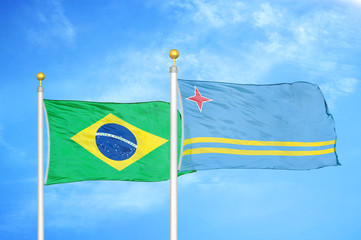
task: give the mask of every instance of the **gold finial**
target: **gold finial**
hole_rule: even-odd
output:
[[[179,54],[178,50],[174,49],[172,49],[171,51],[170,49],[169,55],[173,60],[173,66],[175,66],[175,59],[178,58]]]
[[[36,77],[40,82],[40,88],[41,86],[42,81],[45,79],[45,74],[41,72],[39,72],[36,76]]]

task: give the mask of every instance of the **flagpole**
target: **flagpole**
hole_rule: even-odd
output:
[[[170,67],[170,84],[171,94],[170,103],[171,101],[170,108],[171,129],[170,136],[170,240],[178,240],[178,221],[177,186],[178,168],[177,164],[178,160],[177,155],[177,74],[178,70],[175,64],[175,59],[179,56],[179,52],[175,49],[173,49],[169,52],[169,56],[173,59],[173,66]]]
[[[44,153],[43,148],[44,144],[43,133],[43,94],[44,90],[41,85],[43,79],[44,81],[45,75],[40,71],[36,76],[39,81],[40,81],[40,85],[37,89],[38,101],[38,240],[44,240],[44,182],[43,184],[44,178]]]

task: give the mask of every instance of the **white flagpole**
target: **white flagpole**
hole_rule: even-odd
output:
[[[175,64],[175,59],[179,56],[179,52],[175,49],[173,49],[169,52],[169,56],[173,59],[173,66],[170,67],[170,84],[171,88],[170,109],[170,117],[171,121],[170,134],[170,240],[178,240],[178,221],[177,186],[178,168],[177,164],[178,160],[177,155],[177,74],[178,70]]]
[[[44,164],[44,153],[43,148],[44,144],[43,127],[43,94],[44,90],[41,84],[45,77],[44,73],[39,72],[36,77],[40,81],[40,85],[37,89],[38,101],[38,240],[44,240],[44,181]]]

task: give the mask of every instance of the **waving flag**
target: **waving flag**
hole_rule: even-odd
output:
[[[337,155],[335,151],[336,143],[336,135],[333,117],[329,114],[326,103],[318,85],[302,82],[268,85],[249,85],[201,81],[178,80],[183,110],[184,132],[184,147],[180,171],[215,169],[244,168],[253,169],[285,169],[304,170],[339,165]]]
[[[169,179],[169,155],[170,116],[169,103],[161,102],[153,102],[126,104],[71,101],[44,100],[48,119],[50,143],[50,154],[46,184],[51,184],[90,180],[115,180],[138,181],[159,181]],[[178,130],[181,137],[181,128],[179,124]]]

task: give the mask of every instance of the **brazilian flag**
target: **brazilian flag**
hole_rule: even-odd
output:
[[[133,103],[127,104],[74,101],[44,100],[48,121],[50,145],[46,185],[91,180],[115,180],[148,182],[168,180],[170,176],[170,104],[165,102],[155,102]],[[181,138],[181,124],[180,115],[178,115],[178,141],[180,150]]]

